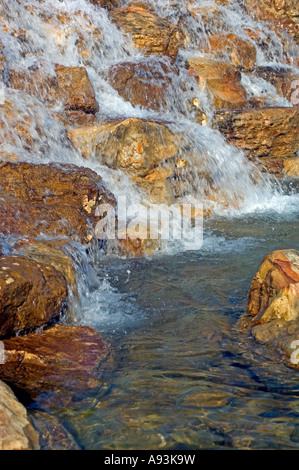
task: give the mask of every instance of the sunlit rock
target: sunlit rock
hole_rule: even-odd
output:
[[[189,73],[194,76],[200,89],[206,90],[211,94],[214,104],[216,110],[225,109],[237,109],[244,108],[247,104],[246,94],[245,90],[241,84],[241,74],[234,66],[204,58],[193,58],[187,60],[187,65],[189,69]]]
[[[0,382],[0,450],[8,450],[12,451],[19,450],[39,450],[39,438],[38,434],[33,427],[29,419],[25,408],[17,399],[8,385],[1,381]]]
[[[164,161],[175,157],[178,150],[174,136],[163,123],[154,122],[131,118],[121,121],[94,124],[89,126],[79,127],[68,131],[68,137],[75,147],[80,150],[85,158],[89,158],[94,155],[101,163],[115,169],[120,169],[134,176],[145,176],[154,168]]]
[[[37,165],[26,163],[15,164],[7,163],[0,167],[0,232],[7,234],[26,235],[32,237],[42,234],[53,237],[62,238],[69,241],[76,240],[86,244],[94,238],[94,229],[100,218],[95,215],[96,209],[100,204],[107,203],[115,204],[114,198],[106,189],[100,176],[90,169],[68,165]]]
[[[52,266],[48,263],[38,263],[25,257],[17,256],[4,256],[0,258],[0,337],[6,337],[11,336],[22,330],[27,330],[45,325],[53,319],[59,316],[65,304],[67,296],[67,286],[64,277]]]
[[[295,250],[282,250],[276,251],[265,257],[256,276],[253,279],[248,296],[248,310],[251,317],[249,321],[254,337],[259,341],[270,345],[283,351],[288,358],[290,365],[299,367],[299,356],[297,361],[294,344],[297,340],[298,352],[299,354],[299,252]]]
[[[248,156],[261,158],[268,157],[282,158],[293,157],[296,152],[299,148],[298,134],[299,114],[295,108],[284,108],[266,108],[241,112],[233,112],[219,113],[215,120],[215,125],[226,138],[228,142],[245,151]]]
[[[122,8],[111,11],[110,14],[113,21],[128,34],[132,36],[134,44],[141,49],[148,55],[153,54],[164,55],[169,56],[172,60],[176,60],[181,39],[181,36],[177,27],[169,22],[167,19],[161,18],[150,12],[142,8]]]
[[[0,378],[26,392],[31,399],[36,399],[39,394],[46,392],[55,392],[61,400],[71,401],[74,395],[88,393],[100,386],[101,382],[99,371],[99,367],[108,354],[107,347],[97,332],[91,328],[84,326],[71,326],[57,325],[41,333],[32,333],[28,335],[9,339],[4,341],[5,351],[5,364],[0,366]]]
[[[228,60],[232,65],[245,67],[243,69],[251,69],[254,65],[256,61],[256,48],[252,41],[243,39],[235,34],[229,33],[209,34],[209,47],[205,47],[205,51],[219,60],[227,61]]]

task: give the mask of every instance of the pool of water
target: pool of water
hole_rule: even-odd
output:
[[[246,297],[251,280],[265,255],[275,249],[298,248],[299,213],[293,210],[288,216],[264,214],[231,220],[219,218],[205,223],[204,244],[202,250],[158,255],[148,258],[126,260],[113,257],[103,257],[96,269],[102,286],[106,286],[96,297],[101,308],[86,308],[82,322],[96,327],[110,344],[111,354],[104,367],[103,384],[97,395],[85,398],[66,408],[51,409],[51,413],[59,417],[81,447],[87,449],[215,449],[228,448],[275,449],[299,447],[299,374],[286,366],[278,352],[256,343],[248,332],[240,332],[237,327],[238,318],[246,311]]]

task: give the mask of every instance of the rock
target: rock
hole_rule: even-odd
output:
[[[37,396],[45,392],[55,392],[63,400],[69,400],[78,395],[83,396],[85,392],[89,393],[99,387],[101,383],[99,367],[108,354],[107,346],[96,331],[89,327],[83,326],[73,326],[57,325],[41,333],[32,333],[25,336],[4,340],[5,354],[5,364],[0,366],[0,378],[26,392],[31,399],[35,400]]]
[[[64,277],[49,264],[38,263],[27,258],[19,256],[4,256],[0,258],[0,337],[6,337],[14,335],[18,332],[23,330],[27,330],[45,325],[55,318],[59,316],[65,304],[67,295],[67,286]]]
[[[256,61],[256,48],[252,41],[243,39],[235,34],[229,33],[221,34],[223,33],[218,33],[209,35],[209,48],[204,48],[205,52],[210,54],[219,60],[223,60],[224,62],[228,59],[231,64],[235,66],[242,66],[245,70],[253,67]]]
[[[39,433],[40,449],[43,450],[81,450],[81,447],[77,443],[74,437],[68,431],[60,420],[55,416],[47,412],[43,412],[38,410],[30,410],[29,413],[30,419],[32,420],[34,427]]]
[[[165,60],[158,59],[147,59],[135,63],[125,62],[111,67],[108,73],[110,83],[117,91],[121,97],[128,101],[134,106],[138,105],[156,111],[165,110],[167,106],[165,96],[166,92],[172,81],[172,74],[177,73],[176,69],[168,64]]]
[[[295,40],[298,44],[299,38],[299,23],[298,6],[296,0],[244,0],[248,13],[255,19],[267,22],[278,26],[289,33]]]
[[[4,47],[0,40],[0,80],[2,80],[3,76],[3,72],[5,68],[6,60],[6,58],[2,51],[3,51]]]
[[[276,89],[279,95],[285,98],[290,101],[292,100],[292,94],[294,90],[293,86],[296,80],[299,80],[299,75],[292,70],[280,67],[274,67],[261,66],[259,67],[254,67],[251,73],[255,76],[262,78],[273,85]]]
[[[248,156],[261,158],[262,157],[280,158],[293,157],[299,147],[298,134],[298,126],[299,112],[294,108],[262,108],[264,109],[251,110],[243,112],[233,112],[219,113],[216,118],[214,124],[226,138],[233,145],[244,150]]]
[[[290,365],[298,367],[299,364],[294,363],[292,356],[292,350],[294,353],[294,341],[299,341],[299,252],[295,250],[282,250],[275,251],[265,257],[256,276],[253,279],[248,295],[248,310],[251,317],[249,321],[254,337],[261,342],[272,345],[285,352],[290,361]]]
[[[103,164],[114,169],[120,169],[134,176],[145,176],[154,168],[164,161],[173,158],[176,154],[178,150],[175,141],[175,137],[163,123],[147,121],[140,119],[131,118],[123,121],[110,122],[75,128],[68,131],[68,137],[75,147],[80,150],[85,158],[89,158],[93,155]]]
[[[4,383],[0,381],[0,450],[39,450],[39,438],[37,433],[30,422],[25,408],[17,399],[11,389]]]
[[[194,76],[199,86],[203,90],[207,88],[212,96],[216,110],[225,109],[237,109],[245,107],[247,104],[246,94],[245,90],[241,84],[241,75],[237,68],[233,66],[222,62],[218,62],[204,58],[193,58],[187,60],[187,65],[189,69],[189,73]]]
[[[113,21],[128,34],[132,36],[134,44],[148,55],[155,54],[168,56],[174,61],[176,60],[181,40],[181,36],[177,27],[169,22],[167,19],[161,18],[154,14],[142,8],[128,7],[130,8],[122,8],[111,11],[110,15]]]
[[[94,236],[94,228],[99,220],[94,214],[99,204],[106,203],[115,204],[115,200],[104,186],[100,176],[90,169],[68,165],[37,165],[26,163],[13,164],[8,162],[0,167],[0,232],[7,234],[25,235],[32,237],[42,234],[53,237],[66,237],[65,242],[75,240],[84,243],[90,242]]]
[[[10,70],[10,86],[17,90],[21,90],[38,97],[47,100],[50,104],[54,104],[58,101],[63,101],[66,111],[80,111],[81,113],[96,113],[99,109],[94,90],[87,73],[85,67],[65,67],[57,64],[54,75],[50,75],[44,70],[42,66],[34,66],[24,71]]]
[[[289,158],[284,160],[284,172],[287,176],[292,177],[299,177],[299,157],[295,157],[293,158]]]

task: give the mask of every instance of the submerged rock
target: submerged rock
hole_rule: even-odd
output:
[[[264,258],[259,270],[252,282],[248,295],[249,304],[248,309],[250,316],[249,323],[252,328],[252,334],[259,341],[271,345],[284,352],[288,358],[289,364],[294,367],[299,367],[299,354],[297,363],[296,348],[299,352],[299,252],[295,250],[282,250],[273,252]]]
[[[11,336],[22,330],[27,330],[45,325],[55,318],[59,316],[65,304],[67,295],[67,286],[64,277],[54,268],[50,264],[38,263],[25,257],[17,256],[4,256],[0,258],[0,337],[6,337]]]
[[[116,121],[75,128],[68,131],[68,137],[76,148],[80,150],[85,158],[94,156],[103,164],[114,169],[121,169],[127,173],[136,176],[145,176],[154,168],[164,161],[173,158],[176,154],[178,150],[175,141],[175,135],[162,123],[147,121],[140,119],[131,118],[123,121]]]
[[[134,44],[148,55],[155,54],[168,56],[174,61],[176,60],[181,40],[181,36],[177,27],[169,22],[167,19],[161,18],[143,8],[131,7],[127,8],[122,8],[110,11],[110,15],[113,21],[128,34],[132,36]]]
[[[0,450],[39,450],[39,439],[38,434],[34,429],[29,419],[25,408],[17,399],[8,385],[0,381]]]
[[[70,401],[74,395],[88,392],[99,387],[101,383],[99,367],[108,354],[107,347],[97,332],[90,327],[57,325],[41,333],[32,333],[28,335],[4,340],[5,354],[5,364],[0,366],[0,378],[26,392],[31,399],[36,399],[39,394],[46,392],[56,392],[61,399]]]
[[[299,148],[298,132],[299,114],[296,108],[265,108],[254,110],[219,113],[216,117],[214,124],[226,138],[233,145],[244,150],[248,156],[262,158],[266,157],[277,158],[282,158],[293,157]]]
[[[189,73],[193,75],[198,83],[198,86],[203,90],[207,89],[210,93],[213,99],[215,108],[216,110],[227,109],[239,109],[245,107],[247,104],[246,92],[241,83],[241,73],[232,65],[227,64],[223,62],[218,62],[200,57],[187,60],[187,66],[189,70]]]
[[[95,215],[96,208],[105,202],[115,204],[115,200],[103,184],[101,177],[90,169],[68,165],[38,165],[27,163],[12,164],[7,162],[0,167],[0,232],[7,234],[26,235],[32,237],[42,234],[54,237],[65,237],[65,242],[75,240],[84,243],[90,242],[94,236],[94,228],[99,220]]]

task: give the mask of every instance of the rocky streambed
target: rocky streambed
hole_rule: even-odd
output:
[[[298,350],[299,346],[298,141],[298,11],[294,2],[262,2],[206,1],[156,2],[67,0],[59,2],[4,0],[0,7],[0,375],[0,449],[106,449],[298,448]],[[136,204],[148,210],[163,204],[165,221],[174,203],[183,217],[186,204],[192,204],[190,233],[203,218],[203,246],[186,244],[184,240],[151,238],[147,229],[136,237],[130,225],[121,230],[120,197],[129,206]],[[113,239],[99,239],[97,229],[110,209],[115,210],[117,234]]]

